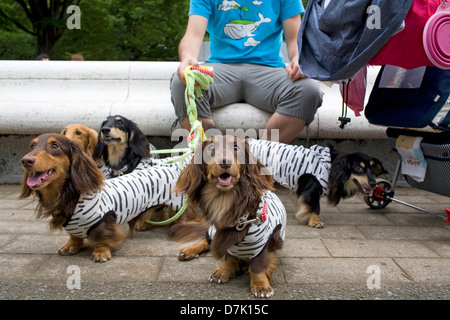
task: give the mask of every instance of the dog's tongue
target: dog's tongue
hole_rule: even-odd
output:
[[[37,172],[33,175],[28,177],[27,180],[27,185],[30,187],[34,187],[38,186],[44,182],[48,175],[48,173],[46,172]]]
[[[232,179],[231,175],[227,174],[224,174],[218,177],[219,184],[223,186],[227,186],[231,184],[231,177]]]

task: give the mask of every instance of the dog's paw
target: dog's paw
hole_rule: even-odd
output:
[[[95,248],[93,253],[92,256],[93,261],[98,262],[105,262],[111,259],[112,258],[111,251],[109,248],[101,247],[99,248]]]
[[[312,214],[309,220],[308,224],[310,227],[317,228],[323,228],[324,226],[323,222],[321,222],[318,215],[314,214]]]
[[[272,297],[274,293],[274,291],[270,284],[269,279],[266,273],[264,272],[256,274],[257,273],[250,272],[251,279],[250,284],[250,288],[251,292],[255,297],[268,298]]]
[[[209,282],[216,282],[220,284],[222,283],[226,283],[229,280],[230,276],[230,272],[227,272],[220,267],[215,269],[209,278]]]
[[[82,247],[82,243],[78,243],[70,240],[68,241],[58,249],[58,254],[63,255],[63,256],[76,254],[81,248]]]
[[[251,289],[250,287],[251,292],[255,297],[268,298],[272,297],[274,293],[274,291],[272,287],[269,284],[265,285],[255,285],[251,284]]]
[[[151,229],[152,225],[150,223],[144,222],[138,222],[140,223],[136,223],[135,228],[136,231],[146,231]]]
[[[182,261],[188,261],[197,258],[199,256],[197,252],[193,250],[190,250],[190,248],[188,248],[180,250],[178,257],[179,260]]]

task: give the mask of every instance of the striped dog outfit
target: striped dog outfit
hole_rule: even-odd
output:
[[[286,220],[286,211],[284,206],[276,194],[270,191],[266,191],[262,196],[257,215],[262,213],[265,209],[266,216],[266,220],[260,224],[256,223],[252,223],[245,237],[239,244],[235,245],[228,249],[229,254],[241,260],[248,260],[252,259],[260,254],[266,246],[274,234],[280,229],[280,237],[284,240],[285,236]],[[206,232],[206,237],[209,243],[211,242],[216,232],[216,228],[213,224]]]
[[[103,189],[99,192],[93,195],[82,194],[79,199],[73,215],[69,221],[63,227],[68,233],[78,237],[84,238],[88,236],[91,231],[109,215],[114,215],[117,223],[122,224],[126,223],[135,218],[141,213],[153,206],[160,205],[167,205],[176,211],[182,206],[183,198],[176,195],[170,191],[175,185],[180,174],[180,170],[175,167],[168,167],[163,166],[144,169],[136,169],[131,173],[119,177],[106,180]]]
[[[328,177],[331,165],[330,148],[316,145],[309,148],[264,140],[249,139],[250,152],[268,168],[276,182],[294,191],[298,190],[298,179],[304,174],[308,173],[314,175],[320,183],[324,191],[324,194],[327,194],[328,188]]]
[[[274,180],[281,185],[295,191],[298,189],[298,179],[304,174],[308,173],[314,175],[320,183],[326,196],[328,189],[328,177],[331,165],[330,148],[317,145],[314,145],[309,148],[265,140],[250,139],[248,140],[250,151],[263,165],[269,169]],[[174,160],[175,156],[170,158],[158,159],[149,158],[144,161],[137,167],[147,168],[164,162],[168,159]],[[180,162],[176,162],[169,164],[163,164],[166,166],[177,168],[181,170]],[[189,164],[193,156],[193,154],[184,160],[184,168]]]

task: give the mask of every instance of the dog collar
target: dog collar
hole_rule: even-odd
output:
[[[264,201],[262,207],[257,214],[256,218],[248,220],[249,213],[246,213],[242,216],[237,219],[230,227],[235,227],[236,230],[239,231],[243,230],[247,224],[254,223],[258,225],[262,224],[263,223],[267,220],[267,207],[265,202]]]

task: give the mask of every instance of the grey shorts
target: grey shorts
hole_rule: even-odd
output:
[[[198,118],[212,118],[211,109],[218,108],[234,103],[245,102],[266,111],[299,118],[309,124],[313,121],[315,113],[322,103],[322,93],[317,82],[311,79],[306,78],[291,82],[285,69],[253,64],[236,64],[204,63],[214,67],[214,82],[209,89],[204,91],[202,98],[196,100]],[[185,86],[174,73],[171,80],[171,98],[174,106],[177,119],[181,120],[187,116],[185,100]]]

